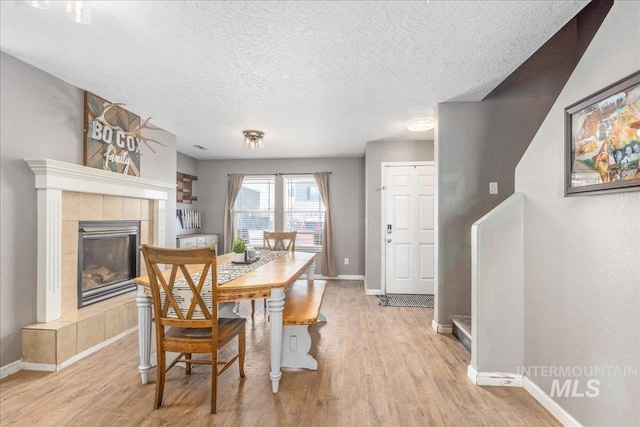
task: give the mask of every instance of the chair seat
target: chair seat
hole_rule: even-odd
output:
[[[211,339],[211,329],[207,328],[194,328],[172,327],[165,332],[165,338],[179,338],[200,339],[204,340]],[[218,320],[218,342],[224,342],[229,338],[235,336],[238,331],[242,329],[246,322],[246,319],[242,318],[228,319],[230,318],[222,318]]]

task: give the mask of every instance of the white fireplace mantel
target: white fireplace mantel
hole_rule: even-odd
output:
[[[38,238],[37,261],[37,322],[49,322],[60,318],[62,310],[61,270],[62,256],[61,239],[62,221],[62,192],[67,191],[128,197],[154,200],[154,244],[165,245],[165,204],[171,191],[175,189],[175,184],[119,174],[94,168],[48,159],[24,159],[35,174],[35,187],[37,191],[37,226]]]

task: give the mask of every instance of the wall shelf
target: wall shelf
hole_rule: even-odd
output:
[[[177,175],[177,202],[182,203],[190,204],[194,201],[197,201],[197,197],[192,196],[192,182],[197,181],[198,177],[178,172]]]

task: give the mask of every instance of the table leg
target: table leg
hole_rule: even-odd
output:
[[[270,321],[270,346],[271,368],[270,377],[272,381],[272,389],[273,393],[277,393],[279,388],[279,382],[282,375],[281,369],[281,354],[283,327],[283,314],[285,294],[284,288],[273,288],[271,291],[271,296],[268,300],[269,315]]]
[[[315,270],[315,257],[314,259],[310,265],[308,266],[306,274],[307,276],[307,280],[314,280]]]
[[[141,375],[142,384],[147,384],[149,380],[149,372],[151,368],[150,358],[151,336],[151,313],[152,299],[145,294],[145,287],[138,285],[136,300],[138,308],[138,324],[139,346],[139,356],[140,360],[139,371]]]

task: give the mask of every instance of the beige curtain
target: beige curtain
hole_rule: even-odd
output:
[[[230,174],[228,178],[228,190],[225,204],[224,219],[224,253],[228,253],[231,252],[232,245],[234,238],[233,208],[242,185],[244,175],[238,174]]]
[[[335,243],[329,192],[329,173],[325,172],[317,172],[313,174],[325,207],[325,218],[323,231],[322,262],[322,270],[323,274],[329,277],[336,277],[338,274],[335,262]]]

